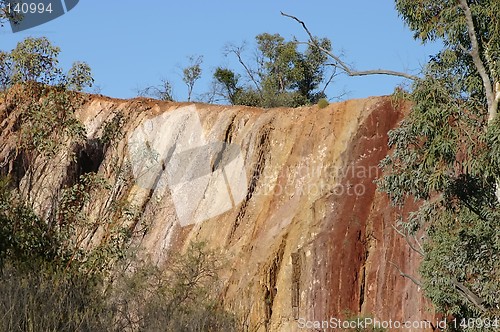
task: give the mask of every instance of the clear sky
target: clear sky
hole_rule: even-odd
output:
[[[79,4],[70,12],[50,22],[26,31],[13,34],[8,25],[0,29],[0,50],[11,50],[20,41],[29,36],[45,36],[62,49],[60,57],[61,63],[67,69],[73,61],[79,60],[88,62],[93,70],[94,77],[103,94],[121,98],[135,97],[137,88],[158,84],[161,78],[167,78],[174,83],[174,97],[178,100],[186,100],[188,91],[181,78],[181,68],[187,64],[187,55],[203,55],[203,77],[194,88],[194,94],[199,95],[208,90],[212,73],[217,66],[224,65],[240,70],[234,59],[223,57],[224,46],[228,43],[240,44],[244,41],[253,46],[254,37],[262,32],[279,33],[289,40],[294,35],[300,40],[306,40],[306,34],[297,23],[280,15],[281,11],[294,15],[306,22],[310,30],[317,36],[330,38],[335,52],[342,51],[346,60],[359,70],[380,68],[417,73],[430,55],[436,53],[438,45],[423,45],[413,40],[412,34],[397,15],[393,1],[355,0],[346,1],[332,0],[210,0],[175,1],[145,0],[138,1],[124,0],[80,0]],[[401,79],[381,76],[368,77],[338,77],[327,93],[331,98],[344,90],[350,92],[344,99],[390,94]]]

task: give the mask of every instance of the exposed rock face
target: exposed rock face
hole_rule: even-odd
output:
[[[140,217],[127,226],[137,231],[134,241],[142,255],[159,264],[164,263],[172,250],[181,250],[191,240],[204,240],[213,248],[220,249],[228,263],[222,276],[224,282],[223,299],[226,306],[241,316],[249,331],[298,331],[300,320],[321,321],[362,315],[384,320],[410,321],[433,320],[434,315],[417,286],[401,276],[392,263],[408,274],[415,274],[419,259],[392,228],[397,214],[383,194],[377,192],[373,181],[381,175],[377,165],[387,152],[387,133],[402,118],[402,111],[394,108],[389,97],[373,98],[336,103],[320,110],[315,107],[265,110],[257,108],[165,103],[145,99],[121,100],[92,96],[77,115],[87,128],[87,144],[78,148],[76,165],[63,158],[51,161],[36,186],[42,190],[37,202],[40,214],[49,211],[50,203],[68,178],[83,172],[96,171],[111,180],[114,196],[125,199],[140,210]],[[10,158],[14,143],[8,133],[10,116],[1,116],[0,159],[4,173],[15,170],[15,163]],[[103,135],[103,129],[119,113],[125,118],[123,137],[115,145],[101,146],[96,139]],[[90,206],[84,207],[95,221],[99,221],[99,213],[109,205],[109,194],[97,192]],[[141,140],[160,159],[136,158],[131,145]],[[103,225],[93,234],[93,241],[100,241],[106,232]],[[213,142],[214,146],[235,147],[230,153],[223,149],[204,149]],[[186,168],[186,173],[176,173],[176,168]],[[136,166],[142,160],[149,165]],[[117,174],[117,169],[122,169],[125,174]]]

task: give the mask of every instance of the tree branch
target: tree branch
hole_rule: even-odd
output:
[[[485,90],[487,100],[488,108],[488,125],[495,119],[497,113],[498,103],[494,95],[492,84],[488,75],[484,64],[480,57],[479,49],[479,45],[475,27],[472,15],[470,8],[467,3],[467,0],[459,0],[459,5],[464,12],[466,20],[468,36],[469,36],[471,44],[471,50],[468,52],[471,56],[473,60],[475,66],[483,82],[483,86]]]
[[[423,247],[421,243],[418,240],[414,234],[413,238],[415,242],[419,248],[423,258],[424,255],[424,251],[425,252]]]
[[[400,275],[411,280],[411,281],[419,287],[422,287],[422,283],[418,280],[410,275],[407,274],[403,272],[402,271],[396,264],[391,261],[387,261],[390,262],[388,263],[394,266],[398,271]]]
[[[311,46],[315,47],[325,54],[330,57],[336,62],[336,66],[341,69],[349,76],[356,76],[379,75],[385,75],[401,77],[406,78],[412,80],[416,80],[420,77],[406,73],[391,70],[377,69],[373,70],[359,71],[355,70],[345,63],[341,58],[330,51],[320,46],[316,40],[303,21],[294,16],[281,12],[281,15],[292,19],[301,24],[304,29],[308,35],[310,40],[305,43]]]
[[[462,283],[458,281],[454,278],[451,279],[453,280],[451,280],[453,284],[461,293],[464,296],[471,302],[479,309],[484,313],[487,309],[483,306],[484,300],[480,297],[475,294],[470,290]]]
[[[228,53],[232,53],[236,55],[240,64],[242,65],[250,79],[254,84],[260,96],[262,96],[262,91],[258,82],[255,78],[253,74],[251,69],[247,66],[243,60],[241,55],[243,46],[239,47],[232,45],[228,45],[230,46],[226,46],[226,54]]]
[[[403,232],[393,225],[391,225],[394,230],[403,237],[413,251],[417,252],[420,256],[424,257],[424,251],[416,247],[415,246],[408,238],[408,235]],[[415,237],[415,241],[420,248],[422,248],[422,247]]]
[[[337,67],[334,66],[333,71],[329,78],[326,82],[321,92],[322,93],[324,94],[326,90],[329,85],[333,80],[333,78],[337,76],[338,75],[336,71]]]

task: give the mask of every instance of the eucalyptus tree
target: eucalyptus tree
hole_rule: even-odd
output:
[[[215,93],[222,96],[232,104],[267,107],[285,106],[294,107],[314,103],[320,99],[326,97],[325,91],[336,74],[328,70],[328,56],[314,46],[306,45],[305,49],[300,49],[301,43],[296,40],[287,40],[279,34],[262,33],[255,37],[256,45],[253,58],[249,60],[244,58],[244,47],[231,45],[226,47],[226,54],[234,54],[244,70],[243,76],[228,68],[217,68],[214,74],[214,85],[218,88]],[[326,50],[331,49],[331,42],[325,38],[314,38],[315,42]]]
[[[415,38],[424,42],[439,40],[444,44],[443,49],[430,59],[421,76],[414,81],[411,91],[404,96],[413,103],[411,111],[398,128],[391,132],[389,144],[393,151],[383,162],[385,175],[379,187],[388,193],[394,203],[399,204],[415,199],[421,202],[420,207],[401,223],[407,235],[423,232],[424,240],[422,249],[423,261],[421,268],[422,285],[437,308],[456,317],[497,317],[500,312],[500,223],[499,202],[496,196],[497,184],[500,177],[500,125],[497,114],[500,91],[500,4],[497,0],[485,1],[445,1],[425,0],[416,5],[412,0],[397,0],[396,7],[402,18],[414,33]]]
[[[187,102],[191,101],[193,89],[196,82],[200,79],[202,74],[202,70],[201,66],[203,62],[203,56],[190,56],[189,58],[188,56],[189,64],[187,67],[183,68],[183,76],[182,78],[188,89],[188,97]]]

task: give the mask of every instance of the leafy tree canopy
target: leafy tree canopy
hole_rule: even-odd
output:
[[[303,52],[299,48],[300,43],[295,40],[288,41],[279,34],[262,33],[256,36],[256,43],[255,58],[251,61],[246,61],[243,57],[244,47],[228,46],[225,53],[235,55],[244,69],[243,77],[247,84],[241,82],[243,76],[228,68],[218,67],[214,74],[214,94],[228,101],[232,104],[267,107],[285,106],[294,107],[317,102],[321,98],[327,97],[324,92],[334,75],[325,80],[328,57],[316,47],[309,45]],[[316,41],[325,49],[331,49],[331,42],[327,39],[317,39]]]
[[[9,52],[4,51],[0,51],[0,90],[5,90],[16,84],[28,82],[34,82],[51,85],[57,85],[75,91],[80,91],[87,87],[91,87],[94,82],[89,65],[84,62],[75,62],[66,75],[59,66],[58,57],[60,52],[60,48],[51,44],[51,42],[45,37],[36,38],[29,37],[17,44],[16,48]]]

